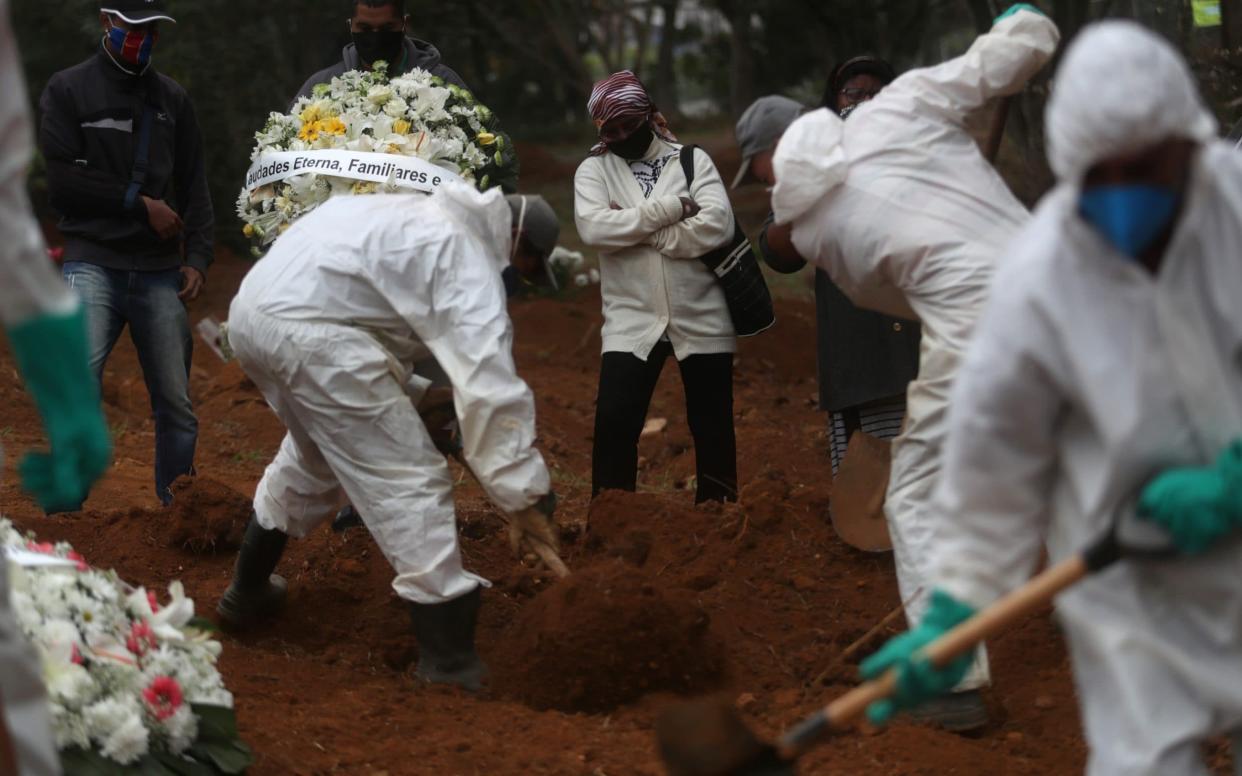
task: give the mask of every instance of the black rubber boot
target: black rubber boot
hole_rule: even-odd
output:
[[[479,692],[488,669],[475,651],[475,629],[481,602],[481,587],[477,587],[468,594],[441,604],[411,604],[411,618],[419,649],[419,660],[415,675],[421,680],[429,683],[457,685],[471,692]]]
[[[217,612],[223,624],[236,629],[243,629],[265,621],[282,608],[286,598],[287,582],[273,572],[283,553],[288,537],[281,531],[263,529],[253,514],[244,535],[235,568],[233,581],[220,600]]]
[[[928,701],[910,712],[914,720],[935,726],[954,733],[965,733],[978,730],[988,725],[989,715],[981,694],[978,690],[953,693]]]
[[[363,521],[353,505],[347,505],[339,510],[332,524],[332,529],[334,532],[341,533],[356,527],[363,526]]]

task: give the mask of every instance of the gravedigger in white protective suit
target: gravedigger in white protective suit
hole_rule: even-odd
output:
[[[923,323],[919,373],[908,389],[908,413],[903,433],[895,440],[885,511],[893,543],[900,592],[911,624],[919,622],[928,604],[927,559],[935,524],[929,502],[940,471],[950,387],[990,289],[994,267],[1007,243],[1030,217],[983,154],[966,128],[967,118],[996,97],[1016,93],[1048,62],[1059,42],[1058,28],[1047,17],[1026,5],[1012,8],[962,56],[937,66],[908,71],[853,113],[848,124],[826,108],[802,116],[787,131],[775,151],[774,229],[792,229],[792,242],[800,255],[827,271],[837,285],[859,306]],[[981,649],[957,693],[919,710],[922,718],[952,730],[970,730],[986,723],[987,713],[978,689],[989,682],[986,653]]]
[[[502,272],[511,264],[524,275],[538,277],[547,253],[532,247],[527,233],[555,228],[555,214],[542,198],[479,192],[461,183],[434,193],[340,197],[326,203],[294,224],[247,275],[229,311],[229,340],[238,360],[289,430],[279,452],[260,482],[232,584],[217,609],[225,623],[241,627],[271,616],[284,601],[285,582],[273,573],[288,536],[301,537],[333,516],[342,488],[396,572],[393,588],[409,604],[420,655],[417,674],[422,680],[479,689],[485,670],[474,648],[474,630],[485,580],[463,569],[457,537],[450,471],[415,407],[430,382],[411,373],[414,364],[432,355],[450,379],[464,457],[494,504],[524,531],[556,546],[551,517],[555,503],[545,462],[535,448],[534,395],[516,373]]]
[[[51,451],[28,455],[20,466],[23,485],[46,510],[56,511],[65,506],[81,504],[95,480],[106,470],[112,449],[97,387],[89,369],[86,326],[82,308],[48,260],[42,234],[30,208],[25,189],[26,172],[33,155],[33,138],[27,108],[27,97],[11,27],[7,0],[0,0],[0,317],[7,331],[10,349],[43,420]],[[22,634],[11,607],[7,563],[0,552],[0,773],[27,776],[48,776],[61,771],[49,724],[48,703],[37,658]]]
[[[1216,137],[1216,123],[1203,104],[1188,66],[1165,40],[1131,22],[1109,21],[1085,29],[1061,62],[1046,119],[1049,157],[1060,182],[1005,253],[993,295],[954,389],[946,463],[935,501],[936,532],[930,567],[936,602],[919,628],[894,640],[865,665],[871,674],[896,665],[902,674],[903,706],[950,686],[965,666],[937,672],[913,651],[1030,577],[1046,540],[1053,561],[1078,553],[1114,526],[1144,518],[1161,526],[1183,555],[1163,560],[1126,560],[1060,595],[1056,608],[1067,633],[1089,747],[1091,776],[1179,776],[1204,774],[1203,741],[1214,734],[1233,734],[1235,759],[1242,762],[1242,482],[1242,156]]]

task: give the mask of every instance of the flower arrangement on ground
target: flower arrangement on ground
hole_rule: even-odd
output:
[[[499,131],[495,115],[467,91],[419,69],[389,80],[384,63],[375,63],[372,71],[350,71],[316,87],[311,96],[299,99],[288,114],[272,113],[263,130],[257,133],[251,168],[236,207],[247,234],[261,251],[301,216],[335,195],[416,190],[430,191],[449,179],[463,179],[484,190],[496,185],[516,185],[517,154]]]
[[[10,572],[13,608],[19,626],[38,652],[48,693],[54,736],[66,773],[117,773],[120,765],[145,774],[243,773],[253,757],[238,737],[231,696],[215,664],[222,646],[210,636],[210,624],[195,618],[193,601],[185,596],[181,582],[173,582],[163,603],[153,591],[129,586],[114,573],[91,568],[68,544],[42,543],[17,531],[9,521],[0,519],[0,544]]]

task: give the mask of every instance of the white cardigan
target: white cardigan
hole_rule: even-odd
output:
[[[736,337],[724,296],[715,275],[697,258],[728,243],[734,234],[734,217],[726,189],[708,154],[696,151],[694,187],[689,191],[679,159],[673,158],[665,166],[651,196],[646,199],[627,162],[609,152],[585,159],[575,175],[575,218],[578,231],[585,244],[599,250],[604,322],[602,333],[603,352],[631,353],[644,360],[666,333],[678,361],[692,355],[736,352]],[[644,158],[650,160],[681,148],[657,138]],[[681,196],[690,196],[703,208],[695,217],[682,221]],[[610,202],[618,203],[623,209],[611,210]]]

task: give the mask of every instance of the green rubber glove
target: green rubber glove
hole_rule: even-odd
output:
[[[947,693],[963,679],[973,660],[971,652],[956,659],[943,669],[935,669],[920,652],[924,647],[976,613],[974,608],[957,600],[940,590],[935,590],[932,596],[930,608],[917,628],[893,638],[881,649],[863,662],[860,668],[863,679],[876,679],[892,667],[898,669],[897,691],[889,698],[872,704],[868,709],[868,718],[875,724],[886,724],[898,711],[912,708]]]
[[[1003,20],[1018,13],[1019,11],[1026,10],[1046,17],[1046,14],[1037,7],[1028,3],[1018,3],[1011,6],[994,20],[994,24],[998,23]]]
[[[1195,555],[1210,549],[1218,540],[1242,526],[1242,440],[1237,440],[1222,452],[1214,466],[1178,468],[1163,472],[1146,485],[1140,497],[1138,508],[1139,516],[1161,526],[1170,536],[1175,546],[1184,554]]]
[[[10,344],[20,371],[41,415],[51,451],[29,453],[19,465],[23,486],[47,512],[71,511],[80,507],[94,482],[106,471],[111,459],[112,448],[108,429],[102,411],[97,381],[89,368],[86,322],[83,310],[79,308],[71,314],[42,315],[24,321],[8,329]]]

